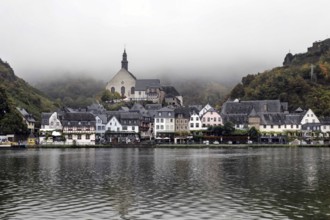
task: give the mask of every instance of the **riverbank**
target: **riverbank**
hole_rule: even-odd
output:
[[[268,148],[289,147],[330,147],[330,145],[300,145],[278,144],[208,144],[210,145],[202,144],[110,144],[106,145],[44,145],[30,146],[27,148],[215,148],[213,149],[220,148]]]

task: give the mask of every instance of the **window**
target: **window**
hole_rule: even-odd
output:
[[[160,123],[164,123],[164,119],[162,117],[160,121],[162,122]]]
[[[293,128],[293,125],[291,125],[291,128]]]
[[[125,94],[125,87],[123,85],[121,88],[121,92],[122,98]]]
[[[193,117],[191,117],[190,120],[193,121]]]
[[[88,134],[86,134],[86,140],[89,140],[90,139],[90,135]]]
[[[218,121],[221,122],[221,117],[220,118],[219,116]]]
[[[210,118],[208,116],[207,121],[210,122]]]
[[[161,112],[160,113],[159,111],[158,116],[161,116]]]
[[[123,130],[127,131],[125,130],[127,130],[127,126],[123,126],[122,129]]]
[[[199,124],[197,123],[195,124],[196,128],[199,128]]]
[[[164,126],[162,124],[160,127],[161,130],[164,130]]]
[[[81,135],[79,133],[77,136],[78,141],[79,140],[81,140]]]
[[[193,128],[194,126],[194,124],[192,123],[190,123],[190,127]]]
[[[115,88],[113,87],[111,87],[111,93],[115,93]]]
[[[266,128],[266,125],[263,125],[263,128]]]
[[[131,87],[131,94],[134,94],[135,92],[135,88],[133,87]]]
[[[281,125],[278,125],[278,128],[281,128]]]
[[[171,124],[173,121],[173,119],[170,119]]]
[[[72,134],[69,134],[68,137],[69,140],[72,140]]]
[[[199,117],[196,117],[196,121],[199,121]]]
[[[158,130],[159,129],[159,125],[156,125],[156,129]]]
[[[273,127],[275,126],[271,125],[271,129],[273,129]]]
[[[156,122],[157,123],[159,123],[159,119],[157,117]]]

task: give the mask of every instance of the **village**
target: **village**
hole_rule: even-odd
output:
[[[330,126],[330,121],[326,118],[319,119],[311,109],[298,108],[292,112],[288,110],[289,103],[278,100],[257,100],[243,101],[238,99],[225,101],[219,110],[208,104],[204,106],[199,104],[184,106],[183,98],[173,86],[162,85],[159,79],[137,79],[128,69],[127,53],[124,49],[121,64],[121,68],[107,84],[105,89],[113,94],[117,93],[122,98],[115,100],[107,100],[112,103],[119,102],[130,103],[115,111],[107,111],[101,103],[95,103],[85,108],[76,109],[65,107],[53,112],[42,112],[41,127],[36,129],[34,117],[23,108],[17,108],[31,133],[27,145],[86,145],[109,144],[135,144],[139,143],[166,144],[272,144],[325,144],[329,142]]]

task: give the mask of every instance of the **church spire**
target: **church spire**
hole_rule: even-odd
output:
[[[123,58],[121,62],[122,64],[122,68],[126,69],[128,72],[128,63],[127,58],[126,49],[124,49]]]

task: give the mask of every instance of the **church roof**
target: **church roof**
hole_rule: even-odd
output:
[[[116,74],[113,78],[113,79],[121,75],[127,75],[127,74],[133,78],[135,81],[136,79],[136,77],[130,72],[124,68],[121,68]]]

